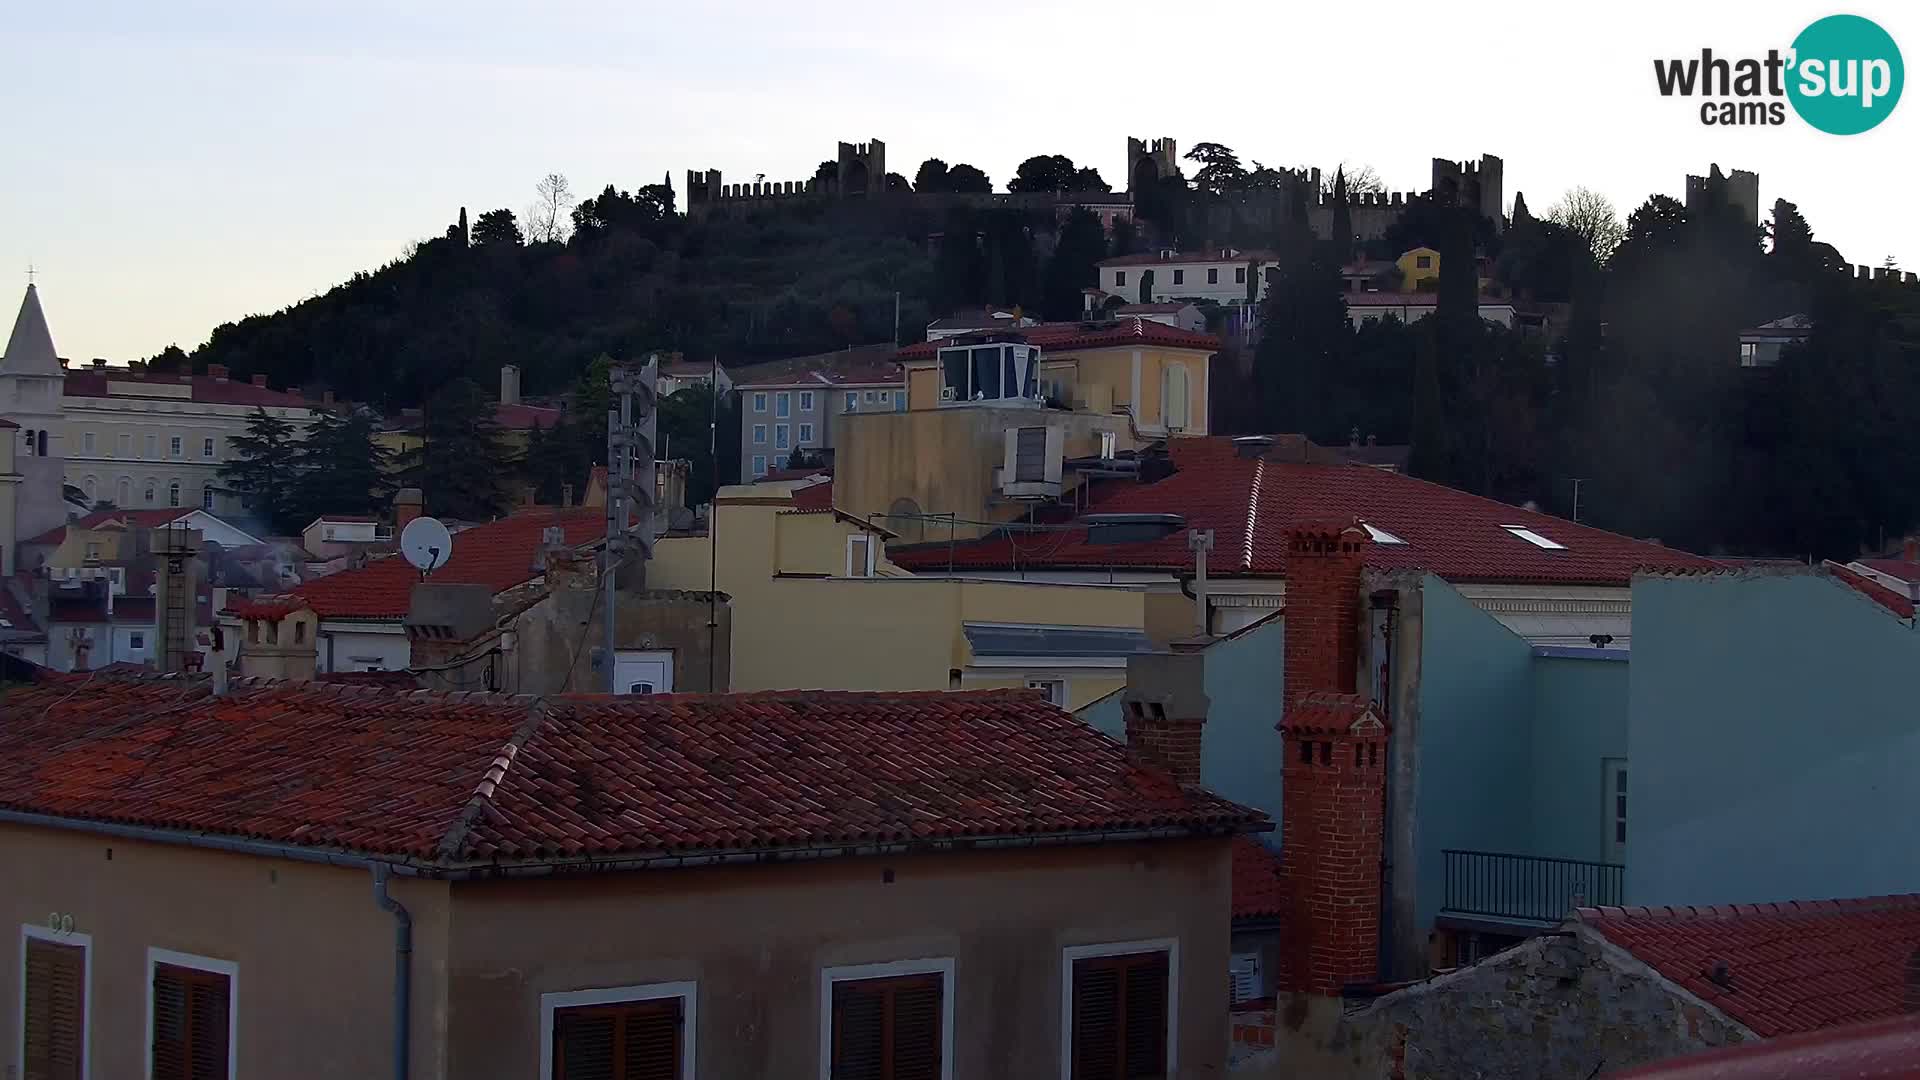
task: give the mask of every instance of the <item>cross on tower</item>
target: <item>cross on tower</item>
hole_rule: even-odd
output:
[[[32,263],[29,261],[26,272],[29,286],[33,285],[36,271]]]

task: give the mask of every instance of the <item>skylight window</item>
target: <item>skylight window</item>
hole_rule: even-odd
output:
[[[1539,548],[1550,550],[1565,550],[1565,546],[1542,535],[1526,527],[1517,525],[1504,525],[1500,526],[1513,535]]]
[[[1362,521],[1362,526],[1367,530],[1373,542],[1381,544],[1389,544],[1402,545],[1407,544],[1405,540],[1385,530]]]

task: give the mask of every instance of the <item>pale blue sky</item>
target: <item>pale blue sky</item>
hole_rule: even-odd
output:
[[[1507,199],[1522,190],[1537,213],[1573,183],[1601,189],[1626,214],[1653,190],[1679,196],[1684,174],[1716,161],[1760,172],[1763,203],[1785,195],[1853,262],[1878,264],[1889,253],[1920,270],[1920,217],[1912,204],[1920,101],[1905,101],[1873,133],[1842,139],[1801,125],[1725,130],[1700,126],[1694,104],[1657,97],[1653,56],[1764,54],[1831,9],[1785,2],[1552,4],[1494,1],[1461,7],[1418,2],[1137,4],[787,2],[619,3],[117,0],[14,7],[0,41],[0,111],[9,152],[0,164],[0,299],[9,315],[31,260],[62,355],[130,360],[175,342],[191,349],[218,323],[284,306],[396,257],[408,242],[441,232],[460,208],[526,207],[538,176],[560,170],[585,194],[611,182],[626,188],[715,166],[732,181],[803,178],[843,140],[885,139],[891,169],[910,176],[925,156],[976,163],[999,185],[1030,154],[1062,152],[1121,184],[1126,135],[1221,141],[1275,166],[1370,162],[1394,190],[1426,187],[1430,157],[1503,156]],[[1886,3],[1850,9],[1878,21],[1920,58],[1920,12]]]

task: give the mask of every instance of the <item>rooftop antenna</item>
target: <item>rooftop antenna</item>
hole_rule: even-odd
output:
[[[438,518],[424,516],[412,520],[403,528],[400,540],[401,551],[406,560],[420,572],[423,580],[435,570],[445,565],[451,557],[451,533]]]

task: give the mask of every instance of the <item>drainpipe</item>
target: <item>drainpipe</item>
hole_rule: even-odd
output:
[[[395,965],[393,1019],[393,1080],[408,1080],[409,1066],[412,930],[411,918],[406,908],[388,893],[390,866],[377,862],[372,868],[374,899],[381,908],[395,916]]]

